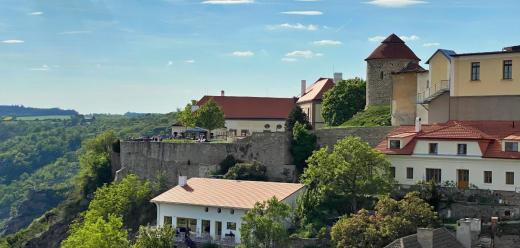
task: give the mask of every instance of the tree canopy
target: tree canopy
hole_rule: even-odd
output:
[[[196,123],[196,116],[194,112],[193,113],[193,108],[196,104],[195,100],[190,103],[188,103],[182,111],[179,111],[177,119],[181,124],[182,126],[187,127],[195,127]]]
[[[258,163],[254,162],[252,163],[238,163],[231,167],[228,171],[224,176],[225,179],[239,180],[262,181],[267,181],[266,171],[266,167]]]
[[[169,224],[164,226],[160,227],[141,226],[135,243],[131,248],[170,248],[174,247],[174,239],[172,238],[175,234],[175,230]]]
[[[128,232],[123,227],[123,219],[114,215],[109,215],[107,220],[100,216],[96,218],[87,220],[81,225],[77,224],[73,225],[71,234],[67,239],[63,241],[61,247],[66,248],[125,248],[129,247]]]
[[[374,196],[390,193],[395,182],[390,174],[390,164],[384,155],[374,149],[357,137],[351,136],[339,141],[330,152],[326,146],[317,151],[307,160],[308,166],[301,177],[301,182],[307,186],[307,190],[299,199],[298,213],[303,225],[314,224],[318,228],[326,224],[332,223],[334,219],[345,214],[357,211],[360,205],[369,204]]]
[[[311,156],[313,151],[316,149],[316,145],[317,137],[312,133],[306,129],[305,124],[301,124],[298,122],[296,122],[293,129],[292,133],[292,137],[290,151],[293,158],[293,162],[297,167],[300,173],[303,171],[306,165],[306,160]]]
[[[342,124],[354,116],[355,114],[364,109],[366,102],[366,82],[359,78],[355,78],[339,82],[338,84],[324,94],[322,106],[322,115],[326,123],[330,126],[337,126]]]
[[[247,213],[242,217],[243,223],[241,227],[241,247],[252,248],[269,248],[284,247],[288,239],[288,234],[285,227],[286,222],[290,216],[290,207],[286,204],[274,197],[269,200],[262,202],[257,202],[253,209],[247,211]]]
[[[348,248],[374,248],[383,247],[398,238],[415,233],[418,227],[436,227],[439,223],[437,213],[433,211],[433,207],[419,197],[419,193],[415,192],[411,192],[406,195],[403,200],[397,201],[387,196],[383,197],[375,206],[375,214],[371,215],[367,210],[363,209],[356,214],[349,216],[345,215],[332,227],[331,236],[337,247]]]
[[[207,129],[210,131],[219,128],[225,127],[225,119],[224,114],[220,108],[214,100],[210,99],[210,100],[200,107],[196,112],[196,125],[203,128]]]
[[[298,122],[303,125],[304,125],[306,129],[311,129],[312,127],[310,123],[307,115],[300,106],[296,105],[291,111],[285,123],[285,130],[291,132],[292,132],[294,125]]]

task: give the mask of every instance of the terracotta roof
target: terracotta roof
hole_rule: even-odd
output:
[[[406,67],[400,70],[401,71],[394,72],[391,74],[397,74],[413,72],[416,73],[428,72],[428,70],[427,70],[422,67],[415,61],[412,61],[408,63]]]
[[[333,79],[327,78],[320,78],[312,85],[306,89],[305,94],[298,99],[297,103],[301,103],[318,100],[322,100],[324,93],[333,88],[335,84],[334,85]]]
[[[442,124],[422,125],[422,130],[413,137],[413,140],[401,149],[389,149],[385,138],[376,148],[376,149],[386,154],[393,155],[412,155],[417,140],[426,139],[451,140],[473,140],[479,142],[480,147],[484,158],[520,159],[520,152],[506,152],[502,151],[502,140],[511,137],[517,137],[520,133],[520,121],[452,121]],[[414,133],[416,126],[403,126],[395,128],[386,138],[391,138],[410,133]]]
[[[504,140],[520,140],[520,134],[513,134],[509,136],[504,138]]]
[[[177,186],[154,198],[150,202],[161,203],[170,203],[227,208],[242,209],[250,209],[254,207],[255,203],[264,201],[276,196],[279,201],[283,200],[292,195],[304,187],[304,184],[269,182],[247,181],[216,179],[201,178],[192,178],[187,181],[187,185],[183,187]]]
[[[376,48],[366,60],[379,59],[408,59],[412,60],[421,61],[410,48],[406,45],[404,41],[394,34],[392,34],[382,42],[380,46]]]
[[[197,102],[197,106],[201,106],[212,99],[216,102],[224,113],[226,119],[286,119],[295,105],[295,98],[280,98],[258,97],[221,96],[205,96]]]

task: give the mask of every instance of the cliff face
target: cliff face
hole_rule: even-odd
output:
[[[135,142],[131,141],[121,142],[120,164],[122,168],[116,172],[116,180],[120,179],[129,174],[134,174],[143,179],[153,180],[160,176],[164,178],[170,186],[176,185],[178,176],[182,175],[190,177],[209,177],[212,171],[216,171],[219,163],[230,154],[241,161],[257,161],[267,167],[267,174],[270,180],[292,182],[296,181],[297,177],[289,150],[290,146],[290,137],[285,133],[255,133],[251,136],[237,142],[228,144],[202,143],[176,143],[154,142]],[[319,147],[327,146],[332,147],[338,140],[351,135],[358,136],[373,146],[377,145],[392,129],[392,127],[378,127],[374,128],[356,128],[324,129],[316,131]]]

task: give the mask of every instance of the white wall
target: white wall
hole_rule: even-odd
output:
[[[396,174],[396,179],[400,184],[409,185],[413,185],[422,180],[426,180],[426,168],[441,169],[441,181],[444,182],[448,181],[457,182],[457,169],[465,169],[469,170],[469,184],[474,185],[481,189],[512,191],[516,191],[516,186],[520,186],[520,161],[512,159],[475,159],[448,157],[422,156],[399,155],[389,155],[388,157],[395,168]],[[506,172],[514,172],[514,185],[506,185],[505,180],[506,176]],[[484,183],[484,171],[492,171],[492,183],[488,184]],[[413,175],[413,179],[406,179],[406,167],[414,167]]]
[[[233,129],[237,131],[237,136],[241,136],[241,130],[249,130],[249,135],[255,132],[262,132],[266,131],[275,132],[281,132],[285,131],[284,123],[285,125],[285,120],[225,120],[225,125],[228,130]],[[269,124],[270,128],[266,129],[264,125]],[[276,129],[277,125],[281,125],[281,129]]]
[[[202,220],[210,220],[210,234],[214,239],[216,228],[215,221],[222,221],[222,237],[232,231],[235,235],[235,239],[237,243],[240,242],[240,229],[242,221],[241,219],[245,212],[244,210],[235,209],[234,214],[231,214],[229,208],[222,208],[220,213],[217,212],[217,208],[213,207],[209,207],[209,211],[205,213],[205,207],[201,206],[173,204],[158,203],[157,220],[158,226],[164,226],[164,216],[171,216],[173,220],[173,227],[176,227],[177,217],[183,218],[198,219],[197,223],[198,225],[197,230],[193,230],[200,234],[202,230],[201,225]],[[227,222],[235,222],[236,224],[237,230],[227,230]]]
[[[467,155],[464,157],[482,157],[482,153],[479,145],[477,141],[455,141],[433,140],[419,140],[415,146],[413,154],[416,155],[429,155],[429,143],[438,143],[438,155],[432,155],[436,157],[443,156],[461,156],[457,155],[457,151],[458,144],[467,144]]]

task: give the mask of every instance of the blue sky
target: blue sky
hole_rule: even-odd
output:
[[[365,76],[365,59],[378,44],[381,38],[395,33],[406,39],[407,43],[424,62],[438,48],[452,49],[458,52],[491,51],[507,46],[520,44],[520,2],[514,0],[248,0],[0,0],[0,104],[22,104],[28,106],[73,108],[83,113],[170,112],[205,94],[219,94],[220,90],[225,90],[227,95],[287,97],[298,95],[301,79],[312,81],[322,76],[332,76],[333,70],[345,73],[345,77]]]

